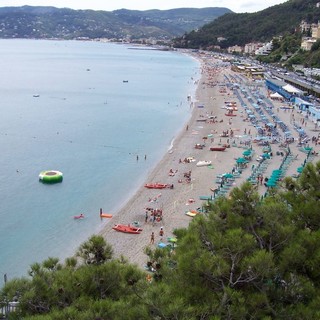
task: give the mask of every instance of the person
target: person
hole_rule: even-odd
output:
[[[151,235],[150,243],[153,244],[154,244],[154,232],[152,232]]]
[[[163,238],[164,232],[163,227],[161,227],[160,230],[159,234],[161,238],[162,236]]]
[[[145,218],[145,223],[149,222],[148,221],[148,211],[146,211]]]

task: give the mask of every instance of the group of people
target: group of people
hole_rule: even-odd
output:
[[[162,216],[162,209],[156,209],[147,207],[146,209],[145,216],[145,223],[148,223],[148,221],[152,222],[153,226],[156,222],[160,222],[161,221],[163,217]],[[149,218],[150,215],[150,220]]]

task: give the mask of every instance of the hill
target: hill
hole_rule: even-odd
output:
[[[120,39],[124,38],[133,39],[151,38],[162,39],[170,39],[184,34],[214,20],[220,16],[233,11],[226,8],[206,8],[200,9],[190,8],[186,8],[167,10],[151,10],[143,11],[127,10],[123,9],[110,12],[106,11],[82,10],[74,10],[66,8],[60,9],[53,7],[43,7],[24,6],[20,7],[6,7],[0,8],[0,38],[28,38],[45,39],[52,38],[67,39],[86,38],[90,39],[101,38],[111,38]]]
[[[317,23],[320,18],[320,8],[316,6],[319,0],[290,0],[282,4],[276,5],[255,13],[243,13],[239,14],[233,13],[229,13],[218,18],[212,22],[203,26],[200,30],[188,33],[182,37],[175,39],[175,46],[179,47],[198,48],[208,48],[218,44],[221,48],[226,48],[230,46],[237,45],[243,46],[247,43],[254,42],[263,42],[270,41],[274,36],[278,36],[287,33],[291,33],[297,29],[301,21],[304,20],[310,23]],[[219,42],[219,38],[225,40]]]

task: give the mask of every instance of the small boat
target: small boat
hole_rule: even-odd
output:
[[[222,146],[218,146],[214,147],[210,147],[210,151],[225,151],[226,147]]]
[[[130,81],[126,80],[123,80],[123,83],[128,83]]]
[[[37,98],[41,96],[39,94],[35,94],[34,93],[33,97]]]
[[[113,215],[111,214],[105,213],[101,213],[100,216],[102,218],[112,218]]]
[[[196,145],[195,143],[195,149],[203,149],[205,146],[206,145],[197,143]]]
[[[84,214],[81,213],[80,215],[76,215],[72,218],[77,219],[84,219],[85,218]]]
[[[227,116],[234,117],[238,115],[231,113],[230,113],[226,113],[225,116]]]
[[[211,165],[212,162],[210,161],[203,160],[205,161],[201,161],[197,162],[196,166],[198,167]]]
[[[111,228],[119,232],[129,233],[134,234],[140,234],[142,230],[141,228],[132,226],[130,225],[116,224]]]
[[[151,189],[162,189],[170,187],[167,185],[169,184],[155,183],[149,183],[144,185],[146,186],[144,187]]]

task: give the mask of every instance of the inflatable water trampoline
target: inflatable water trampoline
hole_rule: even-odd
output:
[[[57,183],[62,182],[63,178],[63,173],[59,171],[51,170],[47,170],[49,171],[44,171],[40,172],[39,176],[39,180],[44,183]]]

